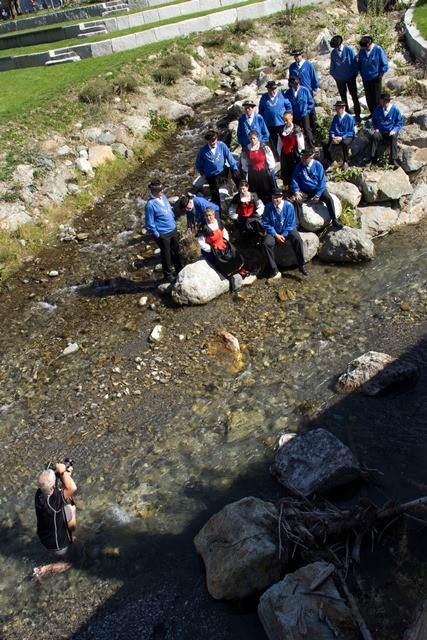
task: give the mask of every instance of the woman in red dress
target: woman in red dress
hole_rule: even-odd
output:
[[[249,190],[258,194],[258,197],[262,200],[264,204],[271,200],[271,191],[277,187],[274,172],[275,166],[275,162],[273,154],[269,146],[259,141],[258,133],[254,130],[249,133],[250,143],[247,148],[242,151],[241,163],[242,169],[248,175]]]
[[[293,114],[287,110],[282,117],[284,124],[279,131],[278,136],[277,151],[280,157],[281,171],[281,176],[284,187],[291,185],[292,176],[295,169],[300,160],[300,154],[305,145],[304,141],[304,137],[301,129],[293,123]]]

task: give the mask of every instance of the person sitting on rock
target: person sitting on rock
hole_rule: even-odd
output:
[[[289,87],[284,96],[291,102],[294,123],[302,128],[306,144],[311,147],[314,147],[314,140],[309,117],[310,113],[314,108],[315,104],[310,90],[300,85],[300,81],[298,77],[294,76],[289,76]]]
[[[355,120],[357,124],[361,124],[361,111],[356,80],[358,73],[358,59],[353,49],[349,46],[343,44],[343,38],[339,35],[335,35],[330,41],[330,45],[332,49],[330,61],[330,74],[335,80],[341,100],[345,102],[347,112],[349,112],[347,89],[350,94],[353,102]]]
[[[263,117],[255,112],[255,103],[251,100],[246,100],[242,105],[246,112],[239,117],[237,131],[237,138],[239,143],[242,147],[246,147],[250,144],[249,133],[254,130],[257,131],[259,139],[262,142],[268,143],[269,139],[269,132]]]
[[[230,280],[232,292],[236,292],[242,287],[242,278],[250,275],[245,267],[243,259],[234,246],[229,240],[229,235],[227,230],[215,216],[215,212],[212,208],[208,207],[205,212],[205,220],[204,224],[200,226],[197,240],[201,250],[202,255],[211,266],[222,275]]]
[[[315,68],[312,62],[304,58],[304,48],[297,48],[292,51],[291,54],[294,58],[294,62],[289,66],[289,77],[298,77],[301,86],[307,88],[310,92],[313,99],[313,106],[309,114],[310,126],[312,131],[315,132],[316,126],[315,97],[319,89],[319,82]]]
[[[215,212],[216,217],[219,219],[220,215],[219,207],[215,203],[211,202],[200,196],[185,195],[180,198],[179,205],[181,210],[185,210],[187,218],[187,228],[196,231],[205,221],[205,212],[208,207],[212,208]]]
[[[229,208],[229,215],[231,219],[235,221],[235,225],[242,238],[253,246],[258,246],[266,233],[262,223],[262,216],[264,209],[264,204],[258,197],[256,193],[249,192],[249,183],[245,180],[241,180],[239,184],[239,191],[232,199]]]
[[[285,111],[282,117],[285,124],[280,128],[278,136],[277,150],[279,155],[281,168],[281,176],[284,186],[290,186],[293,173],[300,159],[301,152],[304,147],[304,137],[301,128],[295,125],[293,121],[293,114],[289,111]]]
[[[292,178],[291,188],[295,199],[294,204],[298,219],[299,220],[302,214],[302,203],[304,199],[310,199],[315,203],[321,200],[326,204],[332,222],[332,226],[337,229],[342,229],[343,225],[337,220],[334,204],[331,196],[326,188],[326,178],[324,169],[321,163],[314,159],[314,150],[310,149],[304,149],[301,153],[301,162],[297,165]]]
[[[338,148],[342,154],[343,162],[342,167],[344,170],[348,169],[349,152],[349,148],[354,139],[355,133],[355,123],[354,118],[350,114],[346,113],[346,106],[344,101],[337,101],[334,106],[336,113],[332,121],[329,133],[329,138],[323,141],[323,146],[325,157],[329,157],[332,161],[336,160]]]
[[[403,119],[400,111],[395,105],[391,104],[391,96],[387,93],[382,93],[380,99],[380,104],[374,110],[372,118],[372,124],[374,131],[372,138],[371,158],[371,162],[376,163],[378,160],[378,146],[380,142],[386,142],[390,147],[390,155],[389,162],[395,168],[400,168],[397,159],[397,144],[398,134],[403,126]]]
[[[280,189],[274,189],[272,193],[271,200],[265,207],[263,215],[263,223],[267,234],[263,240],[263,251],[266,257],[271,274],[268,280],[270,282],[281,278],[281,274],[277,267],[275,256],[275,248],[276,244],[284,244],[287,239],[289,241],[295,253],[299,270],[303,275],[307,276],[308,272],[304,265],[304,258],[302,238],[297,230],[297,226],[295,210],[291,203],[283,198],[283,191]]]
[[[382,87],[382,77],[388,71],[389,65],[388,60],[384,51],[379,45],[374,44],[372,36],[363,36],[359,42],[360,48],[358,59],[359,69],[362,79],[365,92],[365,96],[371,119],[374,110],[379,103]]]

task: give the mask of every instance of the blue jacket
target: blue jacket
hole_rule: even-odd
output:
[[[289,100],[285,96],[284,91],[278,91],[275,97],[271,98],[268,92],[262,95],[259,103],[258,112],[263,117],[267,127],[280,126],[284,124],[282,116],[285,111],[289,111],[292,112],[292,106]]]
[[[237,137],[240,145],[247,146],[250,144],[249,131],[256,130],[259,136],[260,142],[268,142],[269,138],[269,132],[263,117],[260,115],[255,113],[253,116],[252,124],[249,126],[246,114],[241,115],[238,120]]]
[[[315,105],[311,92],[306,87],[300,86],[299,87],[296,97],[292,86],[285,93],[285,97],[291,102],[294,118],[294,122],[297,123],[306,115],[311,112]]]
[[[301,161],[296,167],[293,174],[291,185],[292,191],[295,193],[299,191],[306,193],[310,193],[314,192],[314,195],[318,197],[322,194],[326,187],[326,178],[324,169],[321,163],[317,160],[313,160],[311,167],[307,167]]]
[[[280,234],[286,237],[297,226],[296,221],[295,210],[292,204],[288,200],[283,200],[283,207],[281,212],[278,211],[272,202],[268,202],[265,207],[263,215],[263,224],[266,232],[272,235]]]
[[[208,207],[212,208],[215,212],[216,215],[219,210],[218,205],[214,203],[209,201],[202,197],[196,197],[192,198],[193,206],[194,204],[192,211],[186,211],[187,220],[187,224],[188,228],[195,226],[199,226],[205,223],[205,212]]]
[[[400,110],[396,106],[392,105],[386,116],[382,106],[380,103],[374,110],[372,116],[372,125],[374,129],[378,129],[383,134],[388,135],[392,130],[396,133],[402,129],[403,125],[403,119]]]
[[[383,49],[379,45],[375,45],[368,56],[365,50],[361,49],[359,52],[359,70],[361,74],[362,80],[367,81],[373,80],[380,75],[384,75],[388,70],[389,66],[388,60]]]
[[[147,202],[145,208],[145,225],[147,230],[156,238],[158,238],[160,234],[166,234],[176,230],[176,225],[174,215],[170,204],[166,196],[162,194],[161,198],[157,198],[152,195]]]
[[[353,116],[347,113],[346,112],[341,120],[337,113],[333,118],[329,132],[331,137],[338,136],[345,138],[352,137],[352,139],[355,135],[354,126],[355,128],[355,122]]]
[[[335,80],[347,80],[358,75],[358,59],[353,49],[349,45],[344,45],[340,56],[336,48],[332,50],[330,64],[330,73]]]
[[[220,141],[217,141],[215,155],[209,144],[206,144],[200,148],[196,159],[195,166],[200,175],[209,176],[217,175],[223,171],[227,161],[233,171],[238,169],[237,164],[226,144]]]
[[[311,91],[317,92],[319,88],[319,83],[314,64],[307,60],[304,60],[300,68],[296,62],[295,62],[290,65],[289,70],[289,76],[294,76],[299,78],[301,86],[305,87]]]

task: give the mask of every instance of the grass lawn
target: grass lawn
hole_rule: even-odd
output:
[[[416,4],[415,11],[414,9],[413,19],[421,35],[427,40],[427,0],[419,0]]]
[[[75,38],[59,41],[55,43],[45,43],[38,45],[8,49],[1,51],[1,57],[7,57],[48,51],[54,49],[60,49],[77,45],[107,40],[113,38],[115,33],[115,37],[119,37],[145,31],[160,26],[177,23],[190,19],[221,12],[225,10],[223,6],[213,10],[212,9],[200,12],[177,17],[123,30],[112,32],[107,35],[106,34],[85,38],[83,42],[81,38]],[[263,0],[244,0],[246,1],[236,3],[227,7],[227,10],[238,7],[261,2]]]

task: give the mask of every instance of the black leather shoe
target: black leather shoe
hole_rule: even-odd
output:
[[[337,220],[334,220],[332,223],[332,227],[338,230],[343,229],[343,224]]]
[[[309,275],[309,273],[305,266],[301,266],[300,268],[299,266],[299,271],[302,275],[307,276]]]

